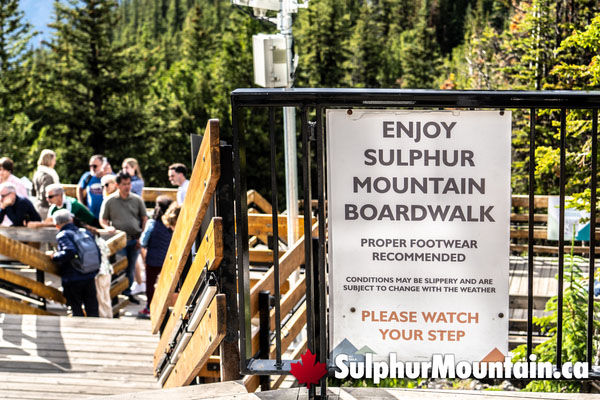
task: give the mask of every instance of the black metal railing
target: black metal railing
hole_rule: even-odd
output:
[[[325,137],[323,121],[325,108],[344,108],[435,109],[515,109],[529,112],[529,212],[527,324],[527,356],[533,351],[534,221],[536,115],[541,110],[560,110],[560,207],[559,232],[564,232],[565,218],[566,154],[566,110],[592,110],[591,154],[592,166],[590,181],[591,193],[591,232],[590,236],[587,341],[587,362],[592,365],[593,347],[595,250],[597,167],[597,121],[600,104],[600,92],[547,91],[531,92],[509,91],[461,91],[366,89],[237,89],[231,93],[232,110],[236,212],[236,242],[239,288],[241,370],[243,374],[274,375],[289,374],[292,361],[282,359],[280,338],[281,330],[279,266],[277,245],[273,246],[275,278],[274,290],[276,359],[259,359],[258,354],[252,354],[250,323],[249,249],[246,195],[247,187],[247,170],[246,149],[253,144],[242,128],[247,109],[257,113],[259,109],[267,109],[271,150],[270,158],[274,237],[278,238],[278,189],[277,184],[275,110],[285,107],[295,107],[299,112],[301,140],[302,181],[306,278],[307,332],[308,348],[317,353],[317,360],[331,365],[328,355],[328,328],[326,274],[326,244]],[[558,369],[562,364],[563,335],[562,318],[564,261],[564,237],[559,234],[558,275],[558,314],[556,342],[556,362]],[[317,200],[318,239],[311,240],[311,202]],[[319,390],[309,392],[314,397],[326,391],[325,379]],[[594,367],[590,372],[590,377],[599,377]],[[311,115],[315,121],[308,121]]]

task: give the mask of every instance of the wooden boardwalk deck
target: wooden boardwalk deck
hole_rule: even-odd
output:
[[[558,271],[558,258],[554,257],[535,257],[534,260],[534,309],[543,310],[546,302],[551,297],[557,295],[558,287],[558,282],[556,278]],[[511,299],[511,308],[527,308],[528,270],[528,262],[527,257],[510,256],[509,281],[509,291]],[[587,275],[589,268],[589,261],[578,256],[576,263],[579,267],[584,275]],[[564,276],[565,282],[565,286],[568,285],[568,277],[566,272]]]
[[[563,399],[571,400],[580,399],[600,399],[600,395],[583,393],[537,393],[514,391],[443,390],[423,389],[377,388],[331,387],[328,390],[328,399],[333,400],[423,400],[427,399],[436,400],[455,400],[459,399],[476,400],[504,400],[527,399],[536,400],[550,399],[554,400]],[[153,392],[142,392],[135,394],[111,396],[103,399],[110,400],[193,400],[207,399],[230,400],[308,400],[307,389],[303,387],[251,393],[246,393],[243,385],[233,382],[223,382],[214,384],[162,390]],[[99,400],[102,398],[94,398],[94,400]]]
[[[150,333],[150,321],[127,318],[109,319],[0,314],[0,399],[80,399],[93,396],[119,394],[159,389],[152,373],[152,361],[158,338]]]

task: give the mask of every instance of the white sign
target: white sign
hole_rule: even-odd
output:
[[[331,319],[331,347],[333,355],[343,353],[357,356],[371,352],[377,357],[386,358],[391,351],[397,353],[402,360],[428,360],[436,353],[455,354],[457,361],[503,360],[508,350],[508,279],[509,255],[511,112],[485,111],[398,111],[376,110],[327,110],[328,184],[328,207]]]

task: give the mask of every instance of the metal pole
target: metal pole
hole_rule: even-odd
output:
[[[261,291],[258,298],[259,306],[259,343],[260,359],[270,359],[270,291]],[[261,375],[260,378],[261,391],[265,391],[270,390],[270,375]]]
[[[287,238],[289,248],[298,240],[298,198],[297,165],[296,124],[296,115],[294,107],[284,107],[283,111],[284,121],[284,149],[286,184],[286,207],[288,211]],[[280,0],[280,11],[278,15],[278,23],[280,32],[285,36],[286,42],[286,57],[288,76],[288,88],[293,87],[294,73],[292,46],[293,41],[292,32],[292,15],[287,6],[287,1]]]

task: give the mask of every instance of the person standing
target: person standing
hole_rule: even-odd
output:
[[[179,213],[180,205],[174,201],[170,196],[162,195],[157,198],[152,219],[149,220],[141,237],[142,252],[146,263],[146,286],[147,306],[137,316],[141,318],[150,318],[149,307],[153,297],[155,284],[158,276],[162,268],[171,240],[175,223]]]
[[[124,159],[122,165],[122,169],[126,172],[131,176],[132,187],[131,191],[141,197],[143,192],[144,185],[144,181],[139,167],[138,161],[134,158],[129,158]]]
[[[85,314],[89,317],[99,317],[98,304],[96,294],[95,277],[100,267],[100,263],[101,259],[99,249],[97,253],[98,258],[97,263],[98,267],[94,272],[82,273],[73,267],[73,259],[78,256],[77,247],[75,243],[75,233],[79,230],[74,224],[69,210],[59,210],[52,216],[58,231],[56,238],[57,240],[58,250],[51,255],[52,260],[59,264],[64,296],[72,310],[73,316],[85,316],[81,305],[85,306]],[[89,232],[83,230],[92,240],[93,238]]]
[[[176,163],[169,166],[168,171],[168,177],[171,184],[178,187],[177,196],[177,202],[182,205],[186,194],[189,183],[189,181],[186,177],[187,169],[185,165],[180,163]]]
[[[88,208],[96,218],[99,218],[101,205],[103,200],[101,179],[104,173],[103,169],[104,161],[104,157],[101,155],[94,155],[90,158],[89,165],[90,170],[84,173],[79,180],[77,191],[77,200],[88,207]]]
[[[129,288],[123,293],[129,297],[131,303],[139,304],[139,301],[131,293],[131,287],[134,281],[134,273],[136,260],[139,254],[140,245],[139,238],[143,230],[148,219],[144,202],[141,198],[131,192],[131,176],[122,170],[117,174],[116,178],[118,193],[109,197],[102,205],[100,222],[101,226],[110,231],[119,230],[124,231],[127,235],[127,244],[125,249],[121,250],[122,254],[126,255],[128,262],[126,273],[129,281]]]
[[[50,206],[46,197],[46,190],[49,185],[59,183],[59,178],[54,168],[56,163],[56,156],[53,150],[45,149],[40,154],[38,161],[38,167],[33,176],[33,194],[36,198],[35,206],[42,219],[45,220],[48,215],[48,210]]]
[[[15,186],[9,182],[0,184],[0,221],[2,221],[2,226],[26,226],[30,222],[37,222],[41,221],[41,218],[30,201],[25,197],[17,195]]]
[[[28,197],[27,189],[20,179],[13,175],[14,163],[10,158],[6,157],[2,157],[0,160],[0,183],[10,183],[14,186],[17,195],[24,197]]]

